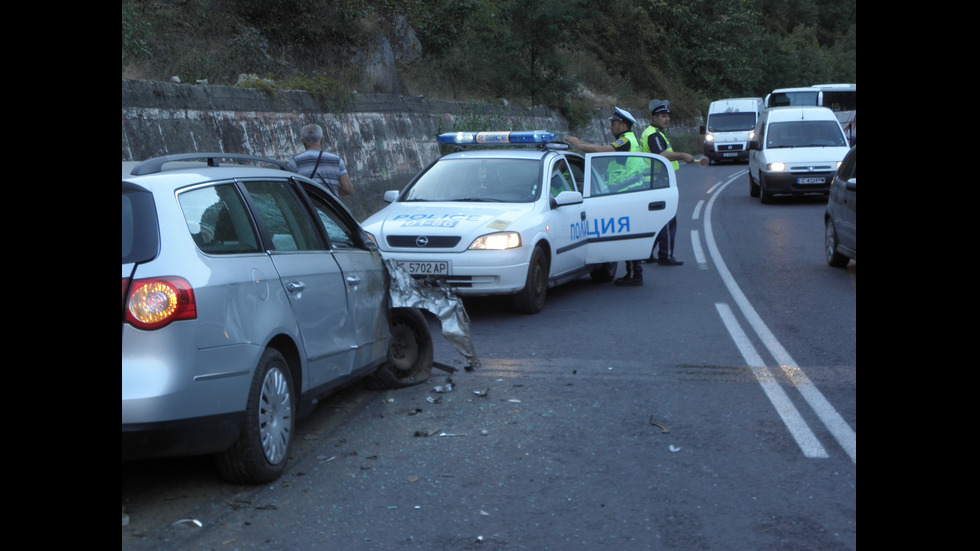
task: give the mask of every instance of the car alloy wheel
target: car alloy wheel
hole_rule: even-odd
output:
[[[292,413],[289,384],[283,371],[276,367],[267,372],[262,383],[258,409],[260,438],[263,451],[268,462],[274,464],[281,462],[285,458],[291,437],[292,427]]]
[[[270,348],[264,352],[257,366],[248,395],[243,425],[239,437],[229,449],[215,456],[215,462],[221,476],[232,482],[253,484],[268,482],[279,478],[285,469],[292,440],[295,418],[293,413],[295,406],[292,377],[288,364],[280,352]]]

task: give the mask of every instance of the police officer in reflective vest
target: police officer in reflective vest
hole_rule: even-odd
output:
[[[640,144],[632,130],[637,122],[630,113],[620,108],[616,107],[612,116],[608,119],[610,123],[610,130],[616,140],[609,144],[594,144],[585,142],[574,136],[566,136],[566,142],[586,153],[605,152],[641,152]],[[628,159],[625,163],[619,162],[610,162],[607,168],[606,185],[614,192],[624,191],[637,183],[632,181],[633,177],[639,176],[644,166],[642,160]]]
[[[669,125],[670,114],[669,101],[655,99],[650,102],[649,107],[651,114],[651,125],[643,133],[640,141],[643,152],[658,154],[669,160],[675,171],[679,168],[679,161],[690,163],[696,162],[692,154],[681,152],[674,152],[663,130]],[[659,247],[659,257],[655,259],[651,250],[650,262],[656,261],[661,266],[672,266],[683,265],[682,261],[677,260],[673,257],[677,223],[675,215],[661,231],[656,240],[655,247]]]
[[[586,153],[605,152],[641,152],[641,146],[632,130],[637,122],[629,112],[615,106],[614,114],[609,118],[611,132],[616,139],[610,144],[594,144],[583,141],[573,136],[567,136],[564,141]],[[606,183],[612,192],[617,193],[644,184],[640,177],[645,166],[642,160],[634,159],[627,159],[625,163],[615,162],[610,162],[607,168]],[[642,285],[642,261],[626,261],[626,275],[614,282],[618,285]]]

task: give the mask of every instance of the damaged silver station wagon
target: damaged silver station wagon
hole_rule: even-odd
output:
[[[394,307],[389,293],[393,281],[377,249],[343,204],[322,186],[287,169],[285,163],[245,155],[200,153],[155,158],[139,163],[122,163],[122,459],[214,454],[219,472],[232,482],[257,483],[277,479],[286,465],[296,420],[313,409],[318,397],[363,376],[370,388],[399,388],[428,380],[433,364],[433,346],[426,320],[417,307]],[[219,157],[272,166],[217,165]]]

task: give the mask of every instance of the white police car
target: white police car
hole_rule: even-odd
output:
[[[440,143],[458,145],[462,150],[443,156],[416,175],[402,191],[387,191],[383,198],[391,204],[368,218],[361,226],[375,239],[384,258],[395,260],[413,275],[442,278],[461,296],[490,295],[513,295],[513,305],[520,312],[537,313],[543,308],[548,288],[588,274],[597,282],[609,282],[615,275],[617,261],[649,258],[655,236],[676,213],[678,196],[674,171],[667,160],[659,155],[640,153],[596,153],[583,156],[568,152],[568,144],[554,142],[558,134],[542,131],[444,133],[437,138]],[[509,147],[467,147],[488,145]]]

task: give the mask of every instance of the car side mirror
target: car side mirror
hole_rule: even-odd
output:
[[[383,200],[388,203],[393,203],[397,198],[399,194],[399,190],[389,190],[384,192],[383,196]]]
[[[761,145],[759,141],[757,140],[750,140],[748,143],[748,148],[751,150],[761,151]]]
[[[557,207],[583,203],[583,197],[581,193],[576,191],[563,191],[554,197],[554,202]]]
[[[702,124],[699,128],[699,133],[703,135],[706,134],[706,127],[703,125]]]
[[[856,192],[856,177],[847,180],[845,186],[847,190]]]

